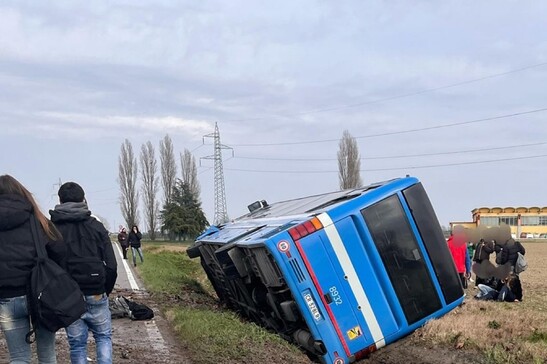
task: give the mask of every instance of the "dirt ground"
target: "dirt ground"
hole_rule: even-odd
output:
[[[157,304],[143,291],[132,292],[128,290],[117,290],[112,292],[110,298],[122,295],[140,303],[144,303],[153,309],[155,313],[154,319],[149,321],[133,321],[128,318],[112,319],[113,333],[113,363],[136,363],[149,364],[158,363],[162,364],[173,363],[191,363],[184,354],[179,343],[171,332],[167,321],[161,316]],[[61,364],[70,362],[68,343],[63,329],[56,333],[56,341],[57,361]],[[6,343],[2,334],[0,332],[0,363],[9,363],[9,358]],[[88,343],[88,363],[96,362],[95,347],[91,334]],[[35,355],[32,362],[37,362]],[[35,348],[33,343],[33,351],[35,354]]]

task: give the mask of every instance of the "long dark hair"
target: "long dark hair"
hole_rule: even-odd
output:
[[[0,195],[7,194],[12,194],[21,196],[31,204],[34,213],[46,235],[53,240],[59,240],[61,236],[57,229],[55,227],[40,210],[31,193],[18,181],[13,177],[9,175],[2,175],[0,178]]]

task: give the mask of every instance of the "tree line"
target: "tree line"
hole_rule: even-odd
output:
[[[185,149],[183,153],[179,154],[181,174],[177,178],[177,165],[172,140],[167,134],[159,143],[159,168],[154,145],[149,141],[141,146],[139,158],[135,155],[131,142],[127,139],[122,143],[119,159],[119,172],[118,179],[120,190],[120,204],[122,215],[128,227],[139,224],[139,203],[142,197],[143,208],[144,230],[151,240],[156,240],[158,232],[167,235],[171,240],[178,239],[194,238],[209,225],[201,207],[200,195],[201,191],[198,179],[195,158],[189,150]],[[362,183],[360,172],[360,156],[356,140],[348,131],[344,130],[337,155],[339,174],[339,181],[340,189],[350,189],[360,187]],[[160,185],[163,192],[163,198],[159,198]],[[140,188],[138,186],[140,176]]]
[[[189,150],[185,149],[183,153],[179,154],[181,171],[180,179],[177,175],[177,165],[172,140],[167,134],[159,143],[159,167],[154,145],[149,141],[141,145],[139,157],[136,156],[131,142],[127,139],[122,143],[118,163],[118,180],[120,191],[120,208],[126,224],[129,228],[135,225],[140,225],[139,204],[142,198],[142,212],[144,220],[141,230],[146,233],[151,240],[156,240],[158,232],[172,240],[178,239],[193,238],[206,228],[209,224],[201,207],[199,182],[197,178],[197,170],[195,158]],[[160,183],[163,196],[159,197],[160,189]]]

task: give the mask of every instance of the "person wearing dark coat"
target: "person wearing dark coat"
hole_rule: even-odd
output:
[[[119,243],[122,249],[123,255],[123,259],[127,259],[128,241],[128,235],[125,228],[121,228],[120,232],[117,237]]]
[[[499,302],[518,302],[522,301],[523,293],[521,283],[518,275],[512,273],[507,277],[501,281],[501,286],[494,288],[490,286],[483,284],[479,284],[478,288],[479,292],[475,297],[476,299],[483,300],[495,300]]]
[[[519,241],[515,241],[515,240],[511,238],[501,244],[495,243],[496,258],[496,262],[498,265],[509,264],[511,267],[511,272],[514,272],[514,268],[516,264],[518,257],[518,252],[525,256],[525,249],[523,245]]]
[[[101,364],[112,363],[112,330],[108,296],[113,289],[117,276],[117,262],[109,235],[103,224],[93,217],[87,205],[84,191],[78,183],[68,182],[60,186],[58,193],[60,204],[55,206],[54,210],[50,210],[51,219],[61,233],[67,245],[67,271],[78,284],[85,297],[87,310],[79,319],[66,328],[67,337],[70,347],[71,363],[87,363],[87,344],[88,332],[92,331],[95,342],[97,363]]]
[[[491,254],[495,251],[494,246],[495,244],[493,240],[489,241],[485,241],[484,239],[480,239],[479,243],[476,246],[473,257],[473,261],[480,264],[484,261],[489,261]],[[485,284],[486,280],[486,277],[482,277],[476,276],[475,282],[475,286],[478,286],[480,284]]]
[[[132,259],[134,266],[135,268],[136,266],[136,255],[138,254],[142,263],[144,262],[141,243],[142,235],[143,234],[139,231],[138,226],[134,225],[131,231],[128,236],[129,245],[131,246],[132,255]]]
[[[49,258],[64,268],[66,247],[58,231],[39,209],[30,192],[12,176],[2,175],[0,179],[0,328],[6,340],[8,349],[10,362],[25,363],[31,363],[31,345],[24,340],[30,329],[27,301],[27,284],[31,271],[35,265],[37,256],[36,247],[31,230],[31,219],[37,219],[39,228],[39,244],[44,244]],[[55,334],[41,327],[36,327],[36,333],[37,355],[39,363],[56,363],[55,342]]]

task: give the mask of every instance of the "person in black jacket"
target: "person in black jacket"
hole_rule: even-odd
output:
[[[489,261],[491,255],[494,251],[495,240],[485,241],[482,237],[477,245],[476,245],[473,257],[473,262],[480,264],[485,261]],[[480,275],[476,275],[475,284],[476,288],[480,284],[485,284],[486,277],[481,277]]]
[[[128,240],[132,250],[132,258],[134,266],[136,267],[136,254],[138,253],[139,256],[142,264],[144,262],[143,257],[142,249],[141,245],[142,233],[139,231],[138,226],[134,225],[132,228],[131,232],[129,233]]]
[[[117,237],[118,239],[118,241],[122,249],[123,257],[123,259],[127,259],[128,241],[128,235],[126,231],[126,228],[122,227]]]
[[[40,238],[45,245],[48,256],[60,265],[64,267],[65,246],[56,228],[41,212],[31,194],[21,183],[11,176],[3,174],[0,178],[0,326],[7,343],[10,358],[10,362],[31,362],[31,346],[26,342],[25,337],[30,330],[27,300],[27,287],[31,271],[35,265],[37,254],[31,231],[30,219],[37,219],[41,227]],[[37,326],[36,331],[37,354],[39,363],[56,363],[55,342],[55,334]]]
[[[496,264],[501,265],[508,264],[511,268],[511,272],[514,272],[514,268],[518,257],[518,252],[525,256],[525,249],[523,245],[519,241],[515,241],[515,240],[511,238],[500,244],[496,243],[495,247],[496,255]]]
[[[66,262],[67,271],[79,285],[85,297],[87,310],[78,320],[65,329],[70,346],[71,363],[86,363],[87,357],[87,346],[88,330],[92,331],[96,343],[97,363],[112,363],[112,332],[108,296],[113,289],[117,276],[117,264],[112,245],[107,231],[103,225],[91,215],[86,202],[84,191],[79,184],[72,182],[62,184],[58,192],[60,204],[55,206],[54,210],[50,210],[51,219],[62,235],[67,247]]]

